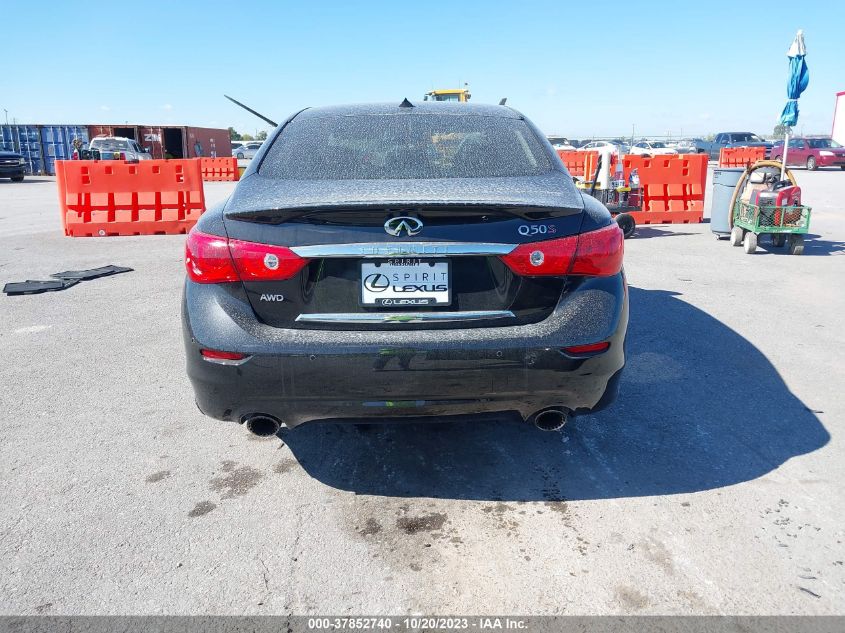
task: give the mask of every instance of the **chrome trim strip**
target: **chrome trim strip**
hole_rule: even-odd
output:
[[[480,256],[489,255],[494,256],[507,255],[516,248],[515,244],[458,242],[376,242],[366,243],[331,244],[289,247],[293,252],[304,258],[331,258],[352,257],[375,258],[402,256],[435,257],[444,256]]]
[[[514,318],[514,314],[508,310],[495,310],[493,311],[436,312],[401,313],[397,312],[371,313],[321,313],[301,314],[296,318],[296,322],[349,323],[366,324],[389,323],[452,322],[508,318]]]

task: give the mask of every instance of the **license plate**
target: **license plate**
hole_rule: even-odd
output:
[[[402,307],[449,305],[451,301],[450,268],[449,261],[424,258],[396,258],[387,260],[363,261],[361,265],[361,304],[365,306]]]

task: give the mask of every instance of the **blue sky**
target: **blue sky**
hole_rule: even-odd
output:
[[[415,0],[324,2],[188,2],[3,2],[3,50],[16,52],[0,73],[0,106],[21,123],[146,123],[228,127],[253,133],[266,125],[222,98],[225,92],[278,120],[308,105],[420,98],[428,89],[454,87],[468,81],[475,102],[497,102],[502,96],[547,132],[573,136],[630,134],[634,124],[638,135],[697,135],[731,129],[770,133],[784,104],[787,73],[786,51],[798,27],[805,30],[811,82],[800,103],[799,132],[829,134],[835,93],[845,89],[845,2],[839,0],[780,1],[628,2],[524,2]]]

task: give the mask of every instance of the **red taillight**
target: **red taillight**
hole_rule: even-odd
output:
[[[593,355],[604,352],[610,347],[610,342],[601,342],[596,343],[567,347],[562,350],[566,354],[574,356]]]
[[[294,276],[306,265],[308,260],[300,257],[286,247],[262,244],[237,240],[229,240],[229,247],[236,267],[243,281],[259,281],[288,279]]]
[[[534,243],[522,244],[508,254],[501,258],[515,273],[524,276],[567,275],[577,250],[578,236],[571,236],[563,238]]]
[[[206,349],[201,349],[200,352],[203,357],[209,360],[221,360],[236,361],[245,359],[247,355],[240,353]]]
[[[228,239],[224,237],[209,235],[192,229],[187,236],[185,262],[188,275],[194,281],[200,283],[220,283],[238,281],[266,281],[288,279],[294,276],[307,264],[308,260],[300,257],[285,247]]]
[[[578,244],[577,254],[570,274],[577,275],[602,276],[609,276],[619,273],[622,268],[624,249],[624,235],[616,222],[612,222],[609,226],[601,229],[580,234]]]
[[[185,263],[188,275],[192,281],[200,283],[216,283],[231,282],[240,280],[231,257],[227,238],[205,234],[192,229],[188,234],[185,249]]]
[[[501,259],[516,273],[523,276],[561,276],[570,274],[575,275],[608,276],[616,274],[621,270],[623,257],[624,241],[622,232],[615,222],[601,229],[563,238],[520,245]]]

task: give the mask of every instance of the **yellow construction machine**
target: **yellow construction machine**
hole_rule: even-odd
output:
[[[461,88],[457,89],[444,89],[432,90],[424,95],[424,101],[445,101],[466,103],[470,100],[471,96],[468,88]]]

